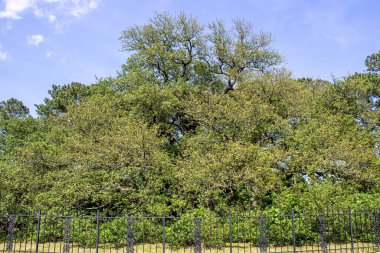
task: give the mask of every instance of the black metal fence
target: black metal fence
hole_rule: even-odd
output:
[[[312,252],[374,252],[380,250],[380,210],[365,211],[348,209],[343,211],[332,211],[320,213],[306,212],[292,212],[288,214],[265,212],[219,215],[211,213],[201,216],[184,215],[180,217],[163,216],[149,217],[140,215],[107,217],[98,211],[96,215],[63,215],[51,213],[6,213],[0,214],[0,252],[87,253],[159,253],[180,252],[187,253],[238,253],[287,252],[291,253]]]

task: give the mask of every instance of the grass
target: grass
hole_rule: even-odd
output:
[[[71,243],[69,248],[64,249],[64,242],[46,242],[38,244],[38,252],[43,253],[97,253],[95,247],[86,247],[80,246],[74,243]],[[156,244],[142,244],[134,245],[133,249],[133,253],[194,253],[195,251],[193,247],[184,247],[174,248],[167,244],[165,246],[165,250],[164,252],[161,242]],[[296,247],[295,249],[297,253],[313,252],[334,253],[351,253],[351,244],[328,244],[327,251],[324,252],[319,245],[312,245]],[[32,253],[36,253],[36,244],[32,242],[17,242],[12,245],[10,252],[19,253],[27,252]],[[260,253],[260,248],[249,244],[250,243],[232,243],[232,253]],[[355,247],[354,253],[371,253],[380,251],[380,248],[371,243],[355,243],[354,247]],[[128,251],[126,246],[117,248],[109,244],[99,245],[98,253],[132,253],[132,251]],[[294,251],[293,246],[289,245],[285,246],[277,246],[269,245],[266,252],[271,253],[288,252],[293,253]],[[202,247],[202,253],[231,253],[229,244],[219,248],[210,248]],[[4,241],[0,245],[0,252],[8,252],[8,246]]]

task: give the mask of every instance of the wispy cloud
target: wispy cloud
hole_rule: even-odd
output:
[[[27,36],[27,44],[33,46],[40,46],[38,45],[44,41],[44,36],[39,34],[35,35]]]
[[[61,27],[65,24],[69,22],[73,17],[76,18],[86,15],[97,8],[102,0],[4,0],[4,5],[3,10],[0,10],[0,18],[6,19],[13,20],[21,19],[25,13],[29,12],[33,13],[36,17],[46,19],[50,23],[54,23],[56,27]]]
[[[0,51],[0,60],[3,61],[7,60],[8,59],[8,55],[7,52]]]
[[[9,30],[12,28],[12,23],[11,21],[7,21],[6,24],[0,27],[0,31],[3,35],[4,34]]]
[[[294,8],[294,6],[299,6],[300,2],[300,0],[270,0],[272,1],[264,0],[253,0],[252,3],[256,5],[265,7],[268,10],[276,12],[281,12],[286,11],[292,8]]]
[[[48,20],[50,23],[54,23],[56,21],[57,17],[50,12],[45,10],[43,10],[37,7],[35,7],[34,11],[34,15],[40,18],[44,18]]]
[[[64,57],[63,58],[62,57],[60,61],[61,65],[65,66],[67,63],[67,59],[68,58]]]
[[[45,53],[45,58],[50,59],[55,55],[55,52],[51,50],[47,50]]]
[[[358,39],[358,33],[359,27],[351,21],[351,23],[349,19],[348,14],[352,9],[354,9],[357,3],[356,1],[351,1],[341,2],[337,3],[333,1],[320,1],[319,4],[310,8],[303,13],[303,20],[313,34],[315,38],[319,38],[328,41],[338,44],[343,45],[349,43]]]
[[[8,53],[2,50],[2,46],[0,44],[0,61],[3,61],[8,60]]]
[[[341,45],[347,44],[358,39],[360,32],[359,25],[354,23],[354,22],[350,17],[350,13],[354,12],[360,1],[356,0],[333,1],[329,0],[308,1],[300,0],[252,0],[254,4],[274,14],[271,15],[281,15],[281,20],[283,21],[289,18],[288,21],[292,20],[295,25],[301,27],[305,33],[309,33],[316,40],[325,41]]]

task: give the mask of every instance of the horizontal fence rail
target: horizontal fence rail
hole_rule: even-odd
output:
[[[322,213],[300,212],[293,211],[289,214],[269,214],[261,212],[245,214],[229,214],[220,216],[213,214],[198,217],[189,215],[177,217],[163,215],[154,217],[149,217],[141,215],[109,217],[102,215],[98,211],[96,215],[65,215],[39,212],[34,214],[10,213],[0,213],[0,252],[59,253],[190,253],[272,253],[283,252],[292,253],[311,252],[334,253],[375,252],[380,250],[380,210],[374,211],[347,210],[343,211],[331,211]]]

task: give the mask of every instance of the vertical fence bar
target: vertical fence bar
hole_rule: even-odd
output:
[[[335,222],[335,217],[334,210],[332,209],[330,209],[330,213],[328,210],[328,214],[331,216],[331,220],[329,224],[331,224],[330,236],[329,237],[331,241],[330,240],[329,244],[333,243],[334,247],[334,252],[337,252],[337,245],[338,247],[338,251],[341,247],[335,243],[334,243],[337,237],[335,236],[337,232],[336,233]],[[330,247],[331,249],[331,246]]]
[[[46,225],[43,227],[43,231],[41,228],[40,233],[40,237],[44,238],[45,239],[46,235],[46,227],[47,221],[46,223],[47,215],[47,211],[45,211],[41,218],[41,223],[43,223]],[[44,251],[45,244],[45,240],[44,240],[42,240],[42,251]]]
[[[349,207],[348,210],[349,221],[350,229],[350,234],[351,248],[351,252],[353,253],[354,251],[354,245],[353,232],[352,217],[351,209]]]
[[[128,218],[127,218],[123,216],[124,217],[122,217],[124,221],[121,226],[123,226],[119,229],[122,231],[123,231],[124,235],[123,239],[125,239],[125,243],[126,247],[122,247],[122,251],[123,253],[128,252],[128,228],[129,230],[128,226],[128,222],[129,222]]]
[[[141,217],[139,221],[140,222],[142,223],[142,252],[145,253],[145,228],[144,217]],[[124,253],[124,251],[122,252]]]
[[[96,216],[96,250],[95,248],[96,253],[98,253],[99,249],[99,241],[100,233],[99,229],[100,225],[100,211],[98,208]]]
[[[363,237],[362,239],[363,231],[362,217],[362,213],[361,209],[357,209],[353,214],[354,218],[354,222],[355,226],[357,241],[356,240],[356,245],[359,251],[360,249],[360,248],[364,246],[364,244],[361,245],[360,243],[362,242],[363,244]],[[355,234],[355,231],[354,232]]]
[[[243,238],[243,253],[246,253],[246,231],[247,229],[246,224],[245,226],[248,217],[247,216],[247,212],[245,212],[247,211],[243,212],[243,218],[242,216],[243,226],[242,224],[243,230],[242,234]]]
[[[364,209],[364,228],[365,232],[364,236],[364,240],[367,241],[367,246],[366,244],[367,250],[369,250],[371,246],[370,245],[370,240],[371,242],[370,237],[371,239],[370,235],[370,231],[371,231],[368,225],[369,225],[369,221],[371,217],[369,213],[368,214],[368,210]]]
[[[375,211],[373,214],[373,228],[375,237],[374,238],[374,243],[376,247],[380,246],[380,211],[378,212]]]
[[[52,239],[51,238],[52,224],[52,220],[53,216],[52,218],[52,213],[50,213],[48,222],[49,226],[49,230],[48,228],[49,233],[48,242],[48,246],[47,251],[50,252],[50,248]]]
[[[22,249],[23,244],[22,246],[22,243],[24,234],[25,233],[20,231],[23,231],[25,224],[25,219],[24,214],[22,211],[21,213],[19,212],[20,225],[19,236],[19,251],[23,250]]]
[[[209,210],[209,222],[210,224],[209,229],[209,233],[210,243],[212,243],[212,217],[211,210]],[[210,248],[210,253],[211,253],[211,246]],[[203,251],[206,252],[206,250]],[[207,219],[206,217],[205,219]]]
[[[52,242],[53,246],[53,251],[54,253],[56,249],[57,235],[56,230],[57,226],[57,222],[53,222],[52,224],[52,228],[54,232],[53,235],[54,238]],[[55,213],[51,213],[51,215],[52,219],[57,220],[58,218],[58,214],[56,211]],[[50,253],[50,248],[49,251]]]
[[[222,253],[225,253],[225,249],[224,245],[225,239],[225,226],[226,220],[225,222],[226,215],[223,213],[221,218],[222,222],[222,234],[221,232],[222,237],[221,240],[222,238]]]
[[[229,215],[229,241],[230,253],[232,253],[232,214],[230,210]]]
[[[294,209],[293,208],[291,212],[292,226],[292,236],[293,248],[293,252],[296,253],[296,240],[295,225]]]
[[[163,227],[162,234],[162,239],[163,253],[165,253],[166,241],[166,219],[165,212],[163,212],[162,217],[162,223]]]
[[[28,238],[29,236],[29,227],[30,229],[29,223],[29,219],[28,215],[29,213],[25,212],[27,213],[24,213],[25,216],[23,217],[25,229],[24,231],[25,231],[22,238],[20,239],[22,244],[24,244],[24,247],[22,247],[20,245],[20,251],[24,248],[24,251],[26,251]]]
[[[39,210],[37,220],[37,224],[36,239],[36,253],[38,253],[39,247],[39,239],[40,235],[41,219],[41,210]]]

